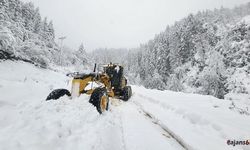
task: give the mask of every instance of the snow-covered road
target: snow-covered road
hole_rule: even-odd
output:
[[[45,150],[81,150],[150,150],[154,149],[161,150],[172,149],[170,150],[189,149],[243,149],[245,150],[250,149],[250,145],[246,146],[235,146],[227,145],[227,140],[245,140],[250,139],[250,117],[244,114],[240,114],[236,109],[229,109],[231,105],[231,101],[220,100],[210,96],[204,96],[200,95],[179,93],[168,91],[149,90],[142,87],[133,86],[133,96],[127,103],[116,99],[112,99],[111,110],[100,116],[94,107],[88,103],[89,96],[82,95],[78,98],[71,100],[66,97],[64,97],[57,101],[45,101],[46,97],[51,90],[56,88],[69,87],[69,81],[71,80],[61,73],[51,71],[37,68],[33,65],[21,62],[14,62],[6,61],[0,63],[0,149],[3,150]]]

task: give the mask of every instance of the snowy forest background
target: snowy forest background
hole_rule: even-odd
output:
[[[42,18],[39,11],[39,8],[36,8],[31,2],[27,3],[17,0],[0,0],[0,54],[1,58],[21,59],[35,64],[41,67],[45,68],[50,67],[54,65],[67,66],[80,64],[86,61],[86,53],[82,44],[78,51],[73,51],[69,48],[63,45],[63,47],[55,42],[55,31],[53,26],[53,22],[48,20],[46,17]]]
[[[65,66],[63,67],[77,66],[76,68],[92,67],[93,63],[120,63],[124,65],[126,70],[126,74],[131,84],[143,85],[147,88],[188,92],[210,95],[220,98],[232,98],[237,99],[238,97],[250,100],[250,3],[236,7],[232,9],[222,8],[218,9],[201,11],[196,14],[191,14],[181,20],[170,26],[166,26],[166,30],[154,36],[155,38],[133,49],[117,49],[101,48],[95,50],[87,54],[82,43],[77,51],[56,43],[55,34],[53,23],[46,18],[42,18],[38,9],[31,3],[24,3],[18,0],[0,0],[0,59],[6,59],[21,60],[33,63],[40,67],[53,69],[53,66]]]

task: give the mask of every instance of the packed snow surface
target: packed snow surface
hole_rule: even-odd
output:
[[[238,146],[227,145],[227,140],[245,140],[250,139],[250,117],[247,113],[243,113],[234,107],[232,107],[232,101],[228,100],[222,100],[209,96],[205,96],[194,94],[189,94],[167,91],[151,90],[136,86],[132,86],[133,94],[132,98],[126,103],[116,99],[111,99],[110,110],[101,116],[92,105],[88,103],[89,95],[81,95],[79,98],[71,99],[64,97],[56,101],[44,101],[51,90],[58,88],[65,88],[70,89],[71,79],[67,77],[62,73],[38,68],[30,64],[19,62],[5,61],[0,63],[0,149],[3,150],[69,150],[129,150],[150,150],[154,149],[161,150],[172,149],[170,150],[192,149],[205,150],[216,149],[220,150],[235,149],[240,149],[245,150],[250,149],[250,145],[246,146]]]

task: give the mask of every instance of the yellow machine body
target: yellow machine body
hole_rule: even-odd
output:
[[[104,65],[103,67],[103,71],[99,71],[99,68],[97,72],[96,71],[96,64],[93,72],[88,74],[82,73],[83,74],[77,73],[70,73],[66,75],[69,76],[73,77],[71,89],[71,93],[69,90],[65,89],[56,89],[51,92],[46,99],[46,101],[49,100],[56,100],[65,95],[66,95],[72,98],[78,97],[82,94],[87,94],[91,95],[89,101],[89,103],[93,104],[96,108],[97,110],[100,114],[108,110],[109,102],[109,97],[113,97],[126,101],[132,96],[132,91],[131,86],[127,86],[127,79],[124,77],[123,72],[123,67],[119,65],[110,63],[112,64]]]
[[[100,85],[105,86],[108,90],[107,89],[109,97],[114,97],[115,95],[113,89],[112,90],[110,80],[108,75],[104,74],[99,74],[97,78],[95,75],[90,75],[85,77],[79,78],[75,78],[72,80],[71,95],[72,93],[73,97],[78,96],[80,96],[80,94],[87,94],[91,95],[93,93],[94,89],[94,87],[93,87],[90,89],[84,89],[91,84],[96,83]]]

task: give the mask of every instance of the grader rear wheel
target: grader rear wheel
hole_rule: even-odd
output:
[[[106,111],[108,110],[109,106],[109,99],[106,88],[96,88],[93,92],[90,98],[89,102],[93,104],[96,108],[99,113],[101,114]]]
[[[123,93],[123,99],[121,100],[125,101],[128,101],[129,99],[132,95],[132,90],[131,86],[126,86],[125,88],[124,86]]]

